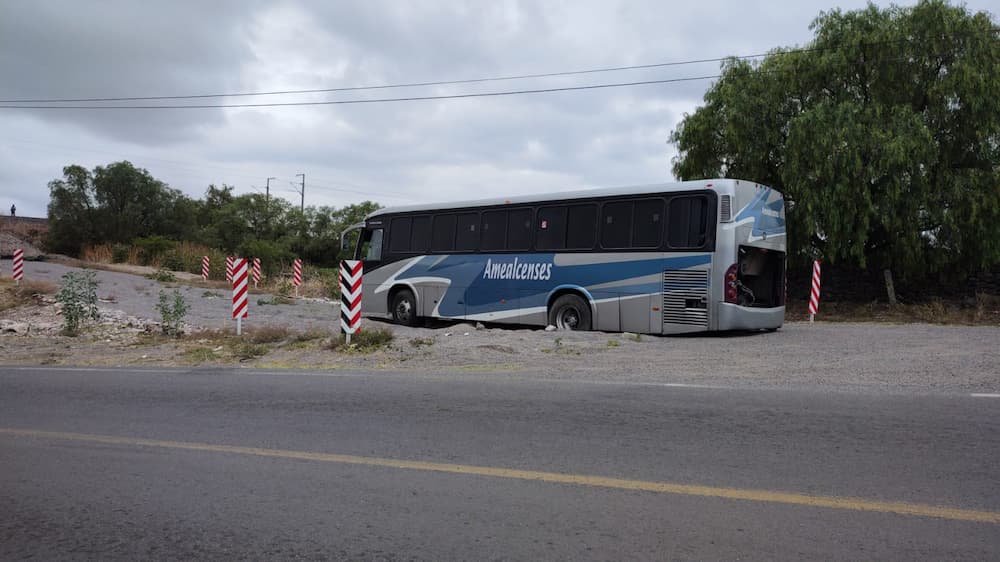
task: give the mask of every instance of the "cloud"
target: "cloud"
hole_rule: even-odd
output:
[[[362,2],[246,1],[148,3],[120,1],[88,3],[41,1],[8,4],[0,21],[0,74],[17,79],[0,81],[0,98],[158,95],[307,89],[517,75],[761,53],[779,46],[802,45],[810,39],[809,23],[828,5],[813,1],[792,3],[707,1],[679,5],[650,0],[592,0],[409,2],[370,0]],[[0,200],[17,197],[22,214],[44,214],[47,185],[69,163],[94,166],[126,158],[189,195],[200,198],[209,183],[234,185],[240,194],[262,188],[272,175],[272,194],[299,202],[289,183],[306,173],[306,204],[339,205],[370,199],[390,204],[668,181],[674,149],[666,141],[684,114],[695,110],[711,80],[620,88],[485,98],[351,105],[146,111],[58,111],[0,110]],[[345,92],[201,100],[210,103],[281,102],[455,94],[716,75],[718,61],[691,65],[522,80]],[[864,0],[840,2],[843,9],[863,8]]]

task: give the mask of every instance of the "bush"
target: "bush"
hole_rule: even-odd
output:
[[[263,344],[258,344],[242,340],[233,340],[230,344],[230,350],[234,357],[241,361],[249,360],[267,354],[269,350],[267,346]]]
[[[155,281],[168,283],[177,281],[176,276],[170,271],[164,268],[160,268],[154,273],[148,276],[147,277]]]
[[[131,247],[126,244],[115,244],[112,248],[112,263],[127,263],[129,259]]]
[[[144,238],[136,238],[132,243],[140,249],[140,258],[144,266],[148,265],[159,260],[164,254],[175,247],[175,242],[159,235],[156,235]]]
[[[180,253],[176,250],[172,249],[163,254],[160,264],[160,267],[171,271],[186,271],[184,260]]]
[[[166,335],[177,336],[181,333],[180,326],[189,309],[189,308],[180,292],[175,289],[172,294],[172,303],[170,298],[162,289],[159,293],[159,298],[156,308],[161,316],[161,328]]]
[[[383,328],[374,328],[369,330],[361,330],[352,335],[350,346],[346,345],[346,339],[344,334],[342,333],[332,341],[330,347],[336,351],[358,351],[364,353],[374,352],[386,347],[393,341],[394,335],[390,330]]]
[[[89,319],[94,320],[98,319],[97,298],[96,290],[98,285],[93,270],[81,273],[68,273],[62,276],[63,285],[56,296],[56,300],[63,305],[64,324],[63,331],[66,335],[76,336],[83,322]]]

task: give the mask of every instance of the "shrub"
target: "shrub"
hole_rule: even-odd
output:
[[[112,263],[127,263],[129,260],[132,247],[126,244],[115,244],[112,248]]]
[[[56,300],[63,305],[64,324],[63,331],[66,335],[76,336],[83,322],[89,319],[94,320],[98,319],[97,299],[96,290],[98,285],[93,270],[80,273],[69,272],[62,276],[63,284],[56,296]]]
[[[230,345],[231,352],[235,357],[241,361],[247,360],[267,354],[269,350],[267,346],[263,344],[259,344],[242,340],[234,340]]]
[[[172,294],[172,300],[162,289],[159,293],[159,299],[156,308],[161,316],[161,328],[166,335],[177,336],[181,333],[180,326],[189,309],[189,308],[180,292],[175,289]]]
[[[145,266],[158,261],[167,251],[172,250],[175,246],[175,242],[159,235],[155,235],[144,238],[136,238],[132,243],[140,249],[140,258]]]
[[[287,279],[283,279],[278,285],[276,289],[277,296],[287,298],[285,299],[289,298],[291,294],[294,287],[291,281]]]
[[[185,271],[185,265],[184,260],[179,252],[172,249],[163,254],[160,264],[160,267],[171,271]]]
[[[162,282],[176,282],[177,280],[176,276],[170,271],[161,267],[154,273],[148,276],[147,277],[155,281]]]
[[[372,329],[359,331],[352,335],[350,346],[346,344],[346,336],[342,333],[332,341],[330,347],[336,351],[358,351],[364,353],[373,352],[386,347],[392,342],[394,335],[390,330],[383,328],[374,328]]]

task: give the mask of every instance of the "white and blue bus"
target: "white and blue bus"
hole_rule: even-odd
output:
[[[383,208],[351,228],[360,230],[354,256],[364,261],[363,313],[388,319],[414,326],[422,317],[557,327],[563,329],[665,334],[715,330],[778,329],[784,320],[786,244],[784,199],[779,192],[756,183],[728,178],[633,187],[621,187],[443,204]]]

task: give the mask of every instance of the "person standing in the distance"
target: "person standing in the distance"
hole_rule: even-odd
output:
[[[10,211],[10,213],[12,217],[16,216],[16,205],[12,204]]]

